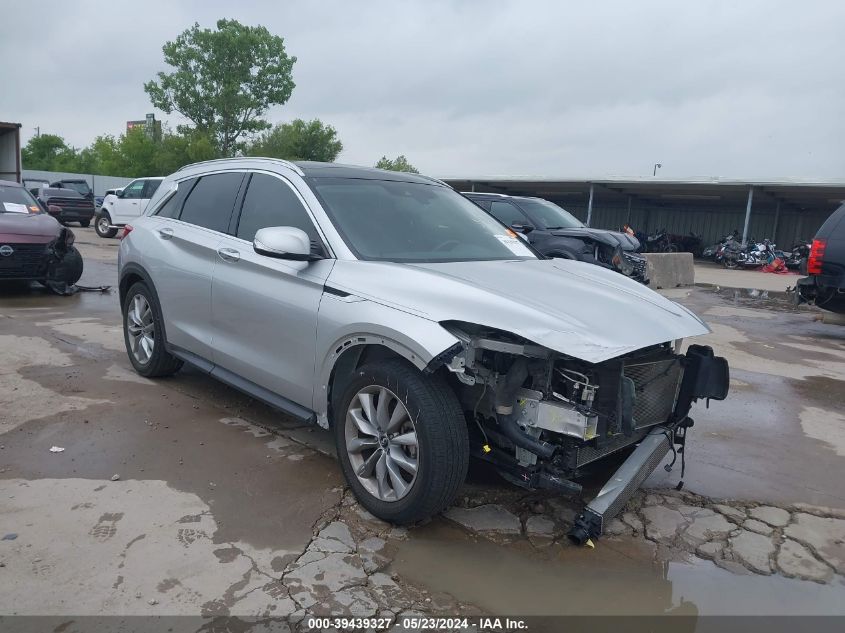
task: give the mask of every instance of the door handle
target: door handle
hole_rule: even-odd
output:
[[[173,229],[168,227],[157,230],[161,238],[167,240],[171,239],[173,237],[174,233]]]
[[[240,253],[236,250],[231,248],[219,248],[217,251],[218,255],[221,259],[225,261],[234,263],[239,261],[240,257]]]

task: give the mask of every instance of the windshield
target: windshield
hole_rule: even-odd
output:
[[[68,182],[66,181],[62,183],[62,187],[72,189],[84,196],[90,193],[90,188],[86,182]]]
[[[340,234],[359,259],[398,262],[437,262],[530,259],[536,258],[532,250],[512,232],[468,200],[446,187],[421,183],[343,178],[317,178],[308,180]]]
[[[532,199],[524,198],[515,200],[520,207],[528,213],[531,217],[542,229],[582,228],[586,226],[567,211],[553,203],[542,199]]]
[[[0,185],[0,213],[19,213],[24,214],[33,213],[37,213],[41,211],[40,207],[28,191],[22,187],[12,187]]]

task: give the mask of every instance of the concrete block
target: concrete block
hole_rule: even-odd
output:
[[[695,285],[695,271],[692,253],[644,253],[647,263],[647,274],[650,281],[649,286],[653,289],[663,289]]]

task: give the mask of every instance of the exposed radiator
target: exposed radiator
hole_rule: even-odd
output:
[[[635,389],[635,399],[633,409],[634,428],[639,429],[666,422],[674,409],[680,386],[682,375],[682,368],[679,358],[670,359],[636,364],[625,365],[623,372],[626,377],[634,381]]]

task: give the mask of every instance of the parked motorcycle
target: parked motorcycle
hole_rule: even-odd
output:
[[[793,246],[790,252],[785,253],[785,263],[788,269],[802,269],[802,266],[805,264],[810,251],[811,244],[805,241],[801,241]]]
[[[702,254],[702,236],[691,232],[686,235],[679,235],[675,234],[669,235],[670,243],[677,247],[677,252],[687,252],[691,253],[696,257],[700,257]]]
[[[716,243],[703,249],[701,256],[706,259],[710,259],[718,263],[722,262],[722,257],[724,248],[727,243],[732,240],[738,241],[739,239],[738,231],[735,230],[733,233],[724,237]]]
[[[670,237],[665,228],[645,238],[646,240],[646,252],[653,253],[663,253],[678,252],[678,248],[676,244],[672,243]]]
[[[760,251],[760,247],[755,241],[750,241],[744,248],[738,240],[731,238],[724,246],[720,255],[721,262],[725,268],[732,269],[757,267],[764,263],[764,253]]]

